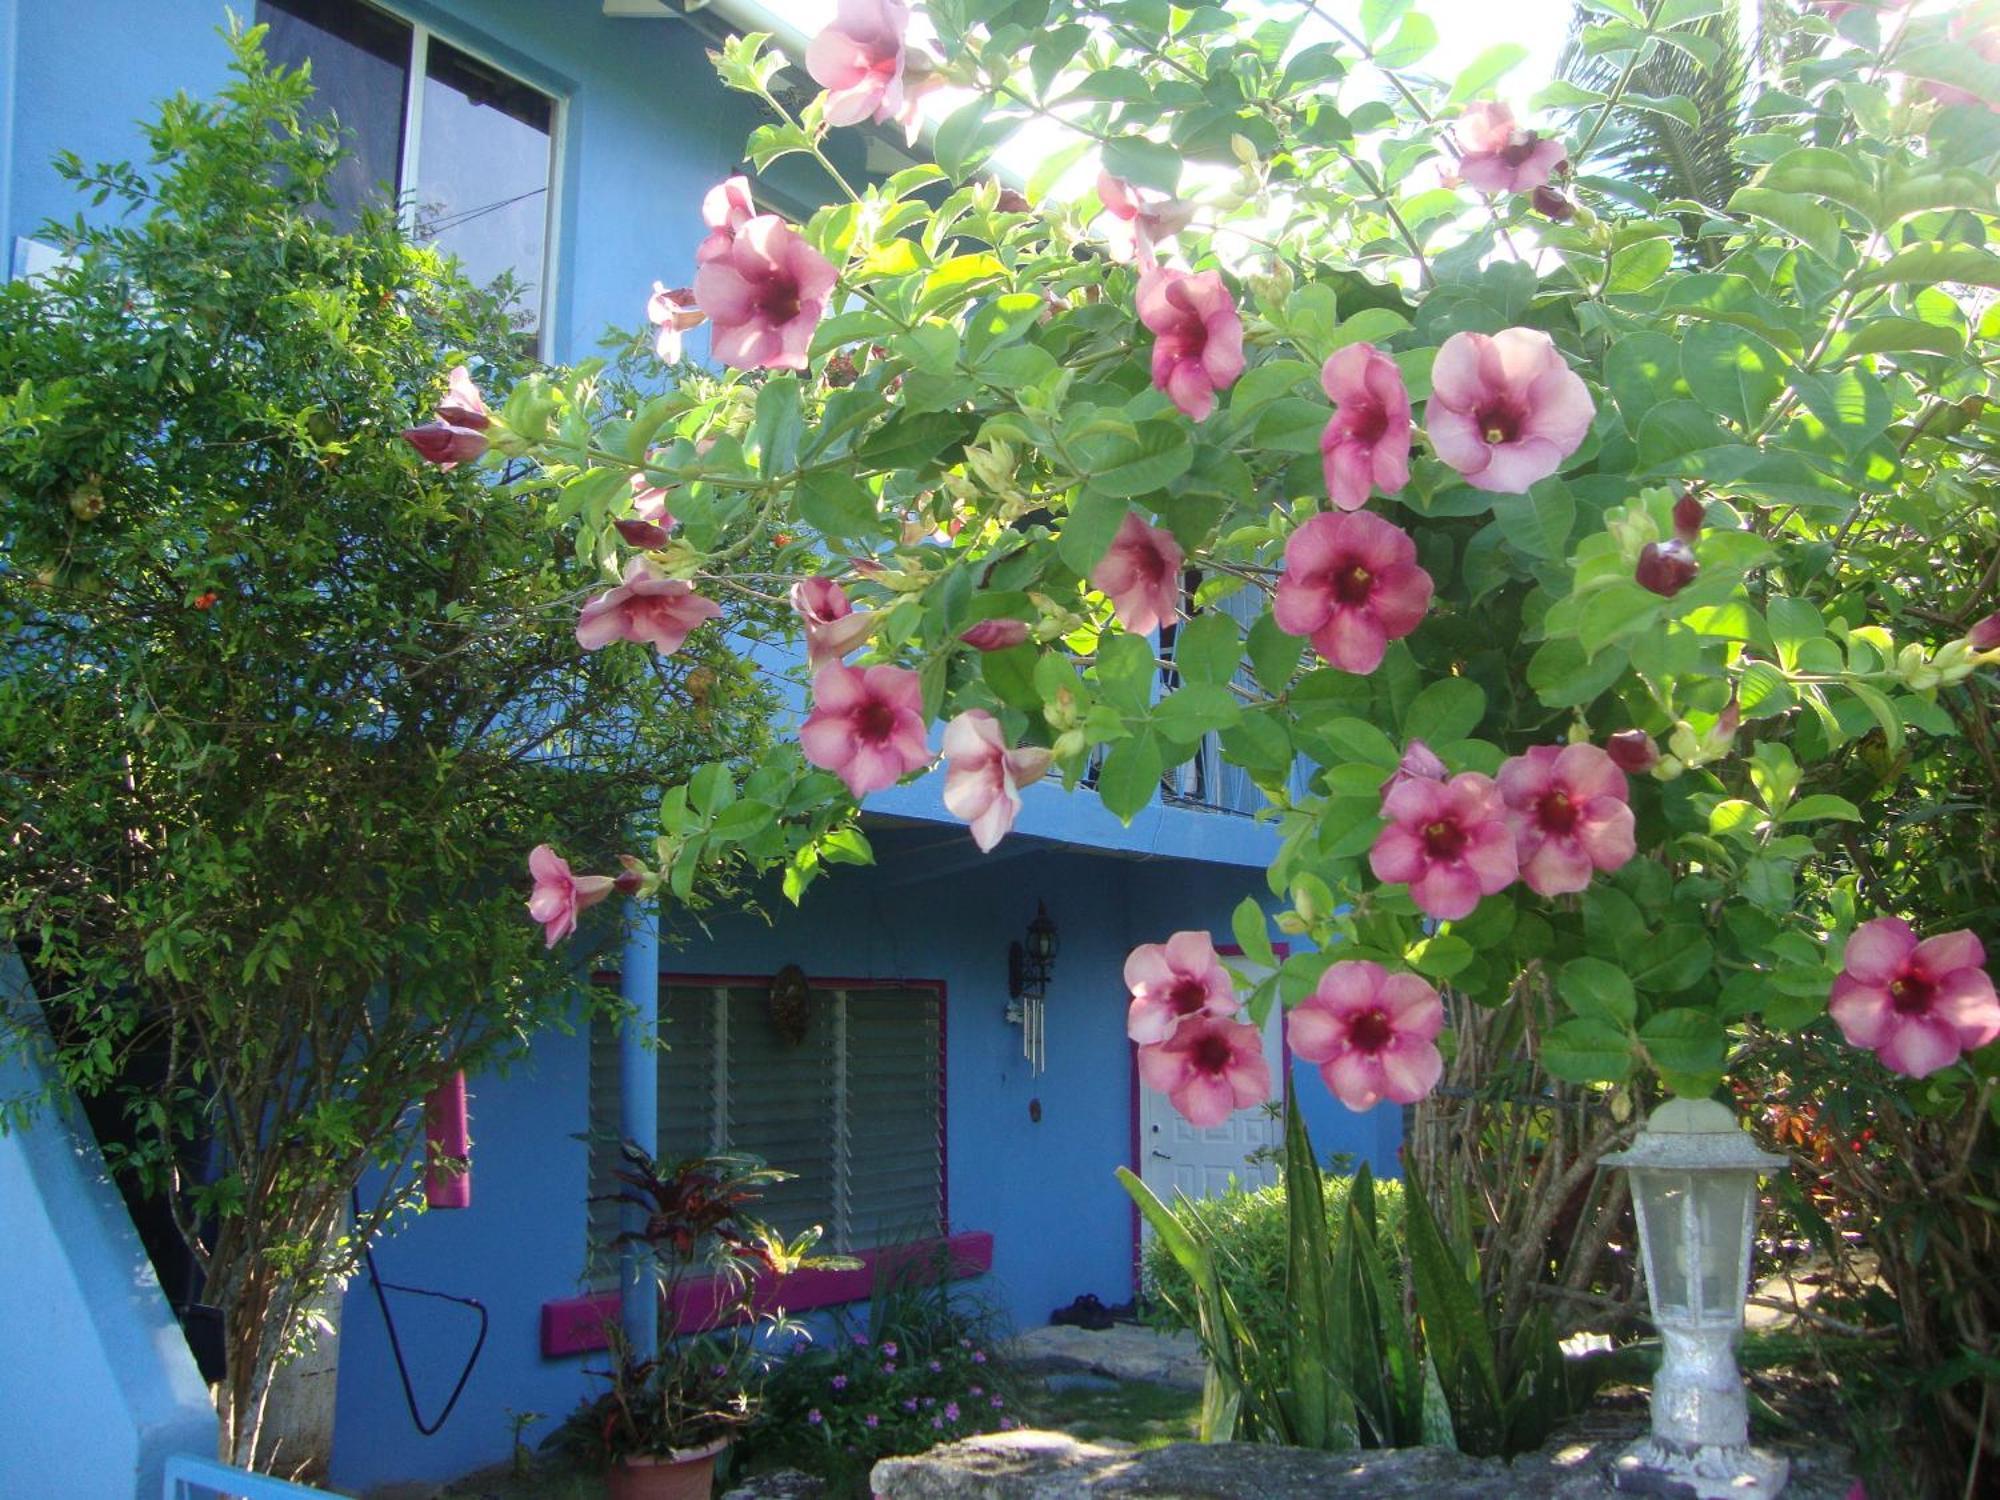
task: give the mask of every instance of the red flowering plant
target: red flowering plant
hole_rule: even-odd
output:
[[[1909,881],[1862,881],[1860,849],[1915,746],[1988,733],[1994,596],[1994,339],[1998,66],[1927,11],[1783,16],[1782,74],[1742,97],[1732,179],[1711,201],[1667,200],[1619,174],[1613,145],[1641,112],[1693,118],[1694,105],[1628,87],[1648,58],[1708,59],[1707,7],[1604,0],[1578,44],[1622,82],[1501,98],[1508,48],[1445,80],[1425,70],[1436,28],[1406,5],[1369,5],[1353,30],[1317,10],[1102,11],[1080,0],[944,0],[847,10],[810,70],[830,92],[792,114],[771,89],[785,62],[757,35],[724,44],[719,73],[775,112],[747,146],[755,172],[790,154],[817,162],[837,200],[793,226],[749,204],[693,279],[724,365],[639,408],[607,410],[588,381],[524,383],[483,431],[493,452],[533,458],[581,557],[611,585],[633,565],[616,525],[628,484],[660,487],[679,528],[645,563],[703,598],[838,586],[801,608],[818,656],[801,759],[825,774],[668,790],[654,880],[739,855],[783,864],[795,898],[831,859],[867,857],[852,831],[786,833],[803,810],[919,775],[951,775],[982,848],[1006,836],[1031,770],[1079,783],[1128,820],[1209,740],[1264,792],[1280,929],[1310,939],[1279,960],[1263,902],[1244,902],[1233,935],[1265,977],[1187,1014],[1146,992],[1140,1076],[1201,1116],[1267,1089],[1239,1036],[1279,1003],[1350,1103],[1422,1093],[1456,1066],[1460,1033],[1490,1021],[1594,1126],[1543,1183],[1556,1199],[1587,1186],[1596,1157],[1659,1090],[1704,1097],[1773,1033],[1868,1049],[1881,1081],[1920,1076],[1964,1101],[1991,1087],[2000,1022],[1976,936]],[[926,163],[856,185],[827,153],[829,132],[899,113],[912,71],[957,92]],[[992,181],[1017,140],[1046,147],[1018,189]],[[774,533],[790,540],[754,574],[739,559]],[[935,730],[972,719],[939,773]]]

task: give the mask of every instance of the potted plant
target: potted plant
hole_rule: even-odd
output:
[[[768,1187],[791,1176],[747,1155],[701,1155],[663,1164],[631,1141],[621,1144],[620,1192],[599,1197],[638,1208],[639,1225],[614,1237],[607,1249],[639,1252],[637,1273],[656,1282],[661,1321],[657,1354],[636,1350],[619,1322],[606,1323],[612,1366],[598,1373],[609,1388],[582,1403],[547,1444],[606,1471],[610,1500],[707,1500],[717,1459],[757,1411],[767,1362],[760,1348],[784,1320],[783,1312],[755,1307],[758,1278],[840,1263],[810,1254],[822,1232],[816,1225],[789,1242],[748,1211]]]

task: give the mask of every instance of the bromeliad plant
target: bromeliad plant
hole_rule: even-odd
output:
[[[1978,937],[1868,858],[1874,806],[1893,803],[1914,752],[1960,736],[1990,748],[1995,641],[1994,380],[2000,11],[1988,0],[1946,14],[1855,5],[1772,12],[1771,77],[1747,94],[1717,201],[1661,196],[1615,169],[1635,115],[1699,124],[1686,96],[1648,94],[1633,81],[1717,64],[1711,0],[1589,0],[1577,45],[1608,85],[1559,84],[1525,108],[1493,96],[1522,51],[1501,45],[1450,79],[1426,71],[1437,29],[1409,4],[1371,0],[1352,29],[1310,5],[1250,11],[1072,0],[939,0],[924,10],[942,62],[923,62],[901,0],[852,0],[806,62],[827,92],[794,116],[771,89],[783,63],[757,35],[724,46],[720,75],[776,114],[748,143],[755,169],[801,154],[823,167],[840,200],[793,225],[733,178],[702,205],[709,232],[673,321],[705,314],[724,375],[692,375],[646,404],[609,403],[590,375],[517,384],[484,436],[494,452],[537,460],[551,518],[610,588],[590,618],[666,648],[668,601],[793,598],[814,651],[800,765],[670,787],[648,888],[738,859],[783,864],[795,898],[830,860],[866,858],[865,843],[800,817],[926,770],[944,723],[946,797],[991,845],[1044,765],[1129,819],[1211,735],[1267,797],[1281,929],[1313,939],[1279,960],[1259,901],[1238,910],[1236,941],[1272,973],[1245,996],[1193,941],[1133,980],[1142,1077],[1202,1125],[1269,1093],[1253,1026],[1282,1002],[1299,1050],[1351,1107],[1422,1099],[1440,1078],[1450,1014],[1506,1007],[1541,1070],[1627,1116],[1656,1088],[1704,1096],[1771,1032],[1866,1048],[1944,1112],[1990,1097],[2000,1013]],[[925,164],[855,185],[828,154],[829,131],[902,115],[913,78],[961,90]],[[985,175],[1013,139],[1042,147],[1019,190]],[[1095,190],[1060,191],[1094,157]]]

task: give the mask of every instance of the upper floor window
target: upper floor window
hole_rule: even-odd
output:
[[[257,0],[257,21],[269,27],[264,46],[272,60],[291,68],[310,62],[318,102],[344,129],[351,154],[335,172],[332,184],[337,222],[351,223],[364,204],[394,197],[417,236],[458,258],[473,281],[484,284],[510,274],[519,288],[524,333],[540,336],[550,256],[557,100],[416,25],[357,0]]]

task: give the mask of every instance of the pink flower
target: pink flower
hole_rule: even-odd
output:
[[[466,366],[461,364],[449,370],[447,392],[438,404],[432,423],[404,429],[400,435],[427,461],[446,471],[461,463],[475,460],[485,452],[489,443],[484,431],[490,424],[490,414]]]
[[[531,851],[528,864],[534,884],[527,908],[531,918],[545,926],[545,947],[551,947],[576,929],[578,912],[602,900],[613,889],[614,880],[607,876],[574,876],[566,862],[545,843]]]
[[[1563,165],[1567,156],[1561,142],[1519,129],[1509,106],[1491,102],[1468,104],[1453,127],[1462,152],[1457,168],[1458,175],[1473,188],[1488,193],[1522,193],[1544,187],[1553,172]]]
[[[812,682],[813,708],[801,728],[800,743],[808,762],[835,773],[857,798],[894,784],[905,774],[927,765],[932,758],[927,742],[920,681],[916,671],[886,664],[857,670],[835,661],[820,667]]]
[[[1951,44],[1971,52],[1988,64],[2000,64],[2000,18],[1989,5],[1982,15],[1980,7],[1969,5],[1952,15],[1947,24],[1947,37]],[[1990,111],[2000,112],[2000,96],[1984,96],[1953,85],[1927,80],[1922,84],[1925,90],[1937,104],[1949,106],[1982,105]]]
[[[697,248],[695,258],[698,267],[727,253],[738,234],[756,215],[747,178],[736,174],[724,180],[703,197],[702,215],[711,232]]]
[[[736,368],[807,369],[807,351],[837,278],[835,268],[779,216],[765,214],[749,220],[726,249],[699,266],[693,291],[699,304],[714,322],[711,348],[716,358]]]
[[[809,666],[816,669],[828,661],[840,661],[869,637],[877,621],[871,612],[854,610],[842,587],[830,577],[814,576],[799,579],[790,590],[791,605],[802,621],[807,644]]]
[[[1525,493],[1535,482],[1550,475],[1581,445],[1596,412],[1588,392],[1546,333],[1517,326],[1493,335],[1467,331],[1451,335],[1439,350],[1433,368],[1433,390],[1426,409],[1426,428],[1437,455],[1479,489],[1501,493]]]
[[[1446,779],[1448,772],[1445,764],[1421,738],[1412,738],[1407,744],[1395,770],[1381,788],[1384,796],[1396,786],[1407,780],[1416,779],[1439,781]]]
[[[460,364],[449,370],[447,392],[435,411],[438,422],[458,427],[483,430],[489,426],[490,415],[479,390],[471,378],[467,366]]]
[[[1577,892],[1587,887],[1595,872],[1620,869],[1635,853],[1634,822],[1625,775],[1606,751],[1588,743],[1535,746],[1502,764],[1496,780],[1513,828],[1521,878],[1538,894],[1548,896]]]
[[[975,843],[982,852],[990,851],[1012,828],[1021,806],[1020,789],[1040,779],[1050,767],[1051,751],[1037,747],[1008,748],[997,720],[984,710],[972,709],[958,715],[947,726],[942,739],[942,751],[947,766],[943,802],[952,815],[968,823]]]
[[[483,431],[439,422],[404,429],[401,433],[402,438],[413,447],[424,460],[446,471],[461,463],[475,460],[487,450],[488,441]]]
[[[648,319],[654,328],[656,355],[664,363],[677,363],[683,356],[682,334],[706,322],[706,315],[696,306],[692,289],[686,287],[669,289],[656,280],[646,310]]]
[[[825,118],[829,125],[849,126],[871,121],[879,124],[897,118],[904,105],[905,34],[909,24],[909,8],[902,0],[839,0],[835,19],[809,43],[806,59],[808,73],[827,91]]]
[[[1200,1015],[1181,1024],[1166,1040],[1138,1048],[1137,1063],[1140,1080],[1148,1087],[1167,1094],[1174,1109],[1199,1129],[1221,1125],[1235,1110],[1263,1104],[1271,1095],[1271,1077],[1258,1029],[1253,1025]]]
[[[1416,778],[1389,789],[1381,810],[1389,822],[1370,849],[1370,865],[1378,880],[1408,884],[1415,903],[1429,915],[1449,921],[1469,914],[1483,897],[1505,888],[1518,874],[1515,840],[1507,825],[1500,792],[1491,778],[1469,771],[1442,782]]]
[[[584,650],[596,650],[618,640],[652,643],[661,654],[671,654],[679,649],[688,634],[703,622],[721,616],[719,605],[694,593],[691,583],[662,576],[644,557],[632,557],[627,564],[622,583],[583,606],[576,629],[576,639]]]
[[[1384,1098],[1403,1105],[1426,1098],[1441,1078],[1442,1060],[1435,1043],[1445,1017],[1437,990],[1413,973],[1390,974],[1374,961],[1336,961],[1322,974],[1312,994],[1291,1011],[1287,1019],[1288,1042],[1294,1055],[1316,1064],[1329,1090],[1353,1111],[1367,1110]]]
[[[1641,729],[1633,728],[1612,734],[1606,742],[1606,751],[1613,763],[1629,775],[1640,775],[1651,771],[1660,761],[1659,750],[1651,736]]]
[[[1122,264],[1137,257],[1143,266],[1152,264],[1154,247],[1188,226],[1196,211],[1195,205],[1168,195],[1150,192],[1104,172],[1100,172],[1097,187],[1100,201],[1115,223],[1109,246],[1114,259]]]
[[[1183,930],[1172,935],[1165,944],[1143,944],[1132,950],[1124,965],[1124,980],[1132,998],[1128,1007],[1127,1036],[1145,1046],[1167,1040],[1183,1024],[1199,1018],[1225,1019],[1236,1015],[1240,1007],[1230,976],[1220,961],[1208,933]]]
[[[1154,266],[1141,272],[1135,301],[1140,319],[1155,335],[1151,366],[1153,382],[1193,421],[1203,421],[1215,408],[1215,393],[1232,385],[1245,369],[1242,322],[1218,271],[1195,273]]]
[[[1341,510],[1352,511],[1363,507],[1373,487],[1393,495],[1408,482],[1412,406],[1400,370],[1393,359],[1370,344],[1351,344],[1335,352],[1322,366],[1322,386],[1336,409],[1321,438],[1325,480],[1331,500]]]
[[[643,471],[635,471],[628,480],[633,502],[633,517],[614,520],[612,525],[629,545],[644,548],[657,548],[666,544],[670,530],[678,522],[667,508],[667,490],[653,484]]]
[[[1012,619],[990,619],[979,622],[960,634],[959,641],[983,652],[1003,650],[1022,644],[1028,640],[1031,632],[1028,622]]]
[[[1184,553],[1171,534],[1142,520],[1136,513],[1128,512],[1107,554],[1091,572],[1091,585],[1111,599],[1118,622],[1128,630],[1143,635],[1177,618]]]
[[[1388,643],[1412,633],[1428,611],[1434,586],[1428,573],[1415,563],[1415,543],[1398,527],[1371,512],[1355,511],[1314,515],[1289,537],[1274,604],[1274,621],[1284,633],[1308,637],[1321,656],[1340,670],[1367,675],[1380,664]]]
[[[1874,1050],[1886,1067],[1912,1077],[1923,1078],[1955,1062],[1962,1054],[2000,1039],[2000,1000],[1985,969],[1983,945],[1970,930],[1956,930],[1919,942],[1913,929],[1900,918],[1882,917],[1861,924],[1847,941],[1843,970],[1832,986],[1828,1008],[1849,1044]]]

